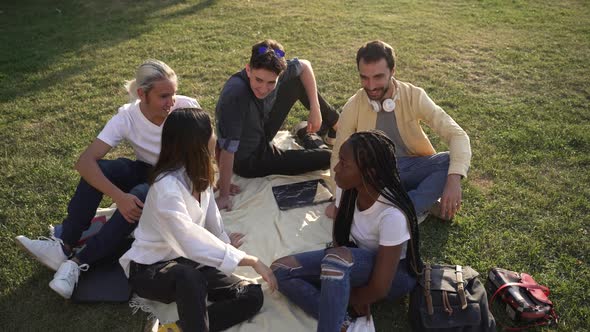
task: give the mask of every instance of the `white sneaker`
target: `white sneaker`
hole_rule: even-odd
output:
[[[70,298],[77,283],[79,277],[80,271],[86,271],[90,268],[88,264],[79,265],[72,260],[68,260],[61,265],[55,274],[53,280],[49,284],[50,288],[66,299]]]
[[[55,237],[55,227],[52,225],[48,225],[49,238],[50,237]]]
[[[16,239],[18,244],[40,262],[51,269],[55,271],[58,269],[63,262],[67,261],[67,257],[64,253],[62,248],[63,242],[59,239],[54,237],[50,238],[44,237],[40,237],[36,240],[32,240],[24,236],[20,235],[16,237]]]

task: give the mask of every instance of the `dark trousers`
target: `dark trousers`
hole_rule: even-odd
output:
[[[179,318],[179,324],[183,331],[187,332],[206,331],[221,331],[251,318],[259,311],[263,303],[263,295],[260,285],[252,284],[233,275],[228,276],[213,267],[203,266],[184,258],[179,258],[174,260],[150,265],[144,265],[131,262],[129,281],[134,291],[140,296],[148,299],[166,303],[176,302]],[[213,303],[207,307],[206,303],[207,299]]]
[[[89,228],[92,219],[103,197],[103,193],[81,179],[73,196],[68,206],[68,214],[63,223],[63,229],[61,237],[65,244],[74,247],[84,231]],[[105,225],[101,228],[99,233],[87,240],[86,246],[77,256],[81,263],[91,264],[101,259],[109,256],[120,250],[125,243],[128,236],[135,228],[138,223],[128,223],[117,210]],[[140,161],[134,161],[124,158],[113,160],[102,160],[98,161],[99,166],[106,178],[123,191],[134,195],[144,202],[149,188],[146,182],[148,173],[152,166]]]
[[[234,173],[246,178],[261,177],[273,174],[292,175],[302,174],[306,172],[329,168],[330,164],[331,151],[324,149],[292,150],[282,150],[272,144],[272,140],[280,129],[294,104],[299,101],[309,110],[310,103],[300,78],[297,77],[281,84],[278,89],[275,103],[266,120],[264,128],[265,134],[265,140],[259,147],[255,153],[246,159],[234,161]],[[338,122],[339,115],[333,107],[318,94],[323,123],[321,127],[330,128]]]

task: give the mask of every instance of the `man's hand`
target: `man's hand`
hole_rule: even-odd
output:
[[[229,188],[229,193],[225,195],[222,195],[222,190],[219,195],[216,199],[216,202],[219,210],[225,209],[228,211],[230,211],[232,207],[231,196],[238,194],[241,192],[241,188],[238,186],[232,183],[230,183]],[[220,190],[220,181],[218,180],[215,186],[214,191],[218,191],[219,188]]]
[[[229,195],[227,196],[223,196],[219,195],[216,199],[216,203],[218,207],[219,211],[220,210],[226,209],[227,211],[231,211],[232,205],[231,199]]]
[[[238,194],[241,192],[241,188],[239,186],[232,183],[230,185],[229,194],[233,196]],[[219,180],[216,185],[214,187],[214,191],[217,192],[219,188]]]
[[[230,243],[233,247],[238,248],[243,244],[243,239],[245,236],[244,234],[240,233],[230,233],[229,236],[230,239]]]
[[[441,216],[447,220],[451,220],[460,208],[461,206],[462,195],[461,182],[461,176],[457,174],[449,174],[441,197]]]
[[[320,111],[319,106],[315,107],[311,107],[307,122],[308,123],[307,128],[307,132],[309,133],[313,133],[317,132],[320,128],[322,123],[322,116]]]
[[[230,195],[236,195],[240,193],[241,192],[241,188],[239,186],[232,183],[230,185]]]
[[[116,205],[118,210],[127,222],[134,223],[138,221],[140,217],[142,212],[143,204],[140,199],[133,195],[128,193],[124,193],[124,194],[115,200]]]

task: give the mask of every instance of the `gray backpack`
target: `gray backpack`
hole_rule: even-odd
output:
[[[477,277],[479,274],[469,266],[433,265],[425,264],[422,275],[420,276],[418,285],[410,295],[409,316],[413,331],[461,331],[465,332],[486,331],[496,331],[495,319],[489,309],[486,292],[484,287]]]

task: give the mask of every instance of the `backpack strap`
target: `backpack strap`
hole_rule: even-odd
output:
[[[424,293],[427,310],[429,315],[433,315],[434,313],[431,291],[431,273],[432,269],[430,264],[426,264],[425,266],[424,273]]]
[[[467,307],[467,303],[464,286],[463,275],[462,270],[462,266],[458,265],[456,265],[456,277],[457,289],[458,293],[461,303],[461,307],[464,311]]]

